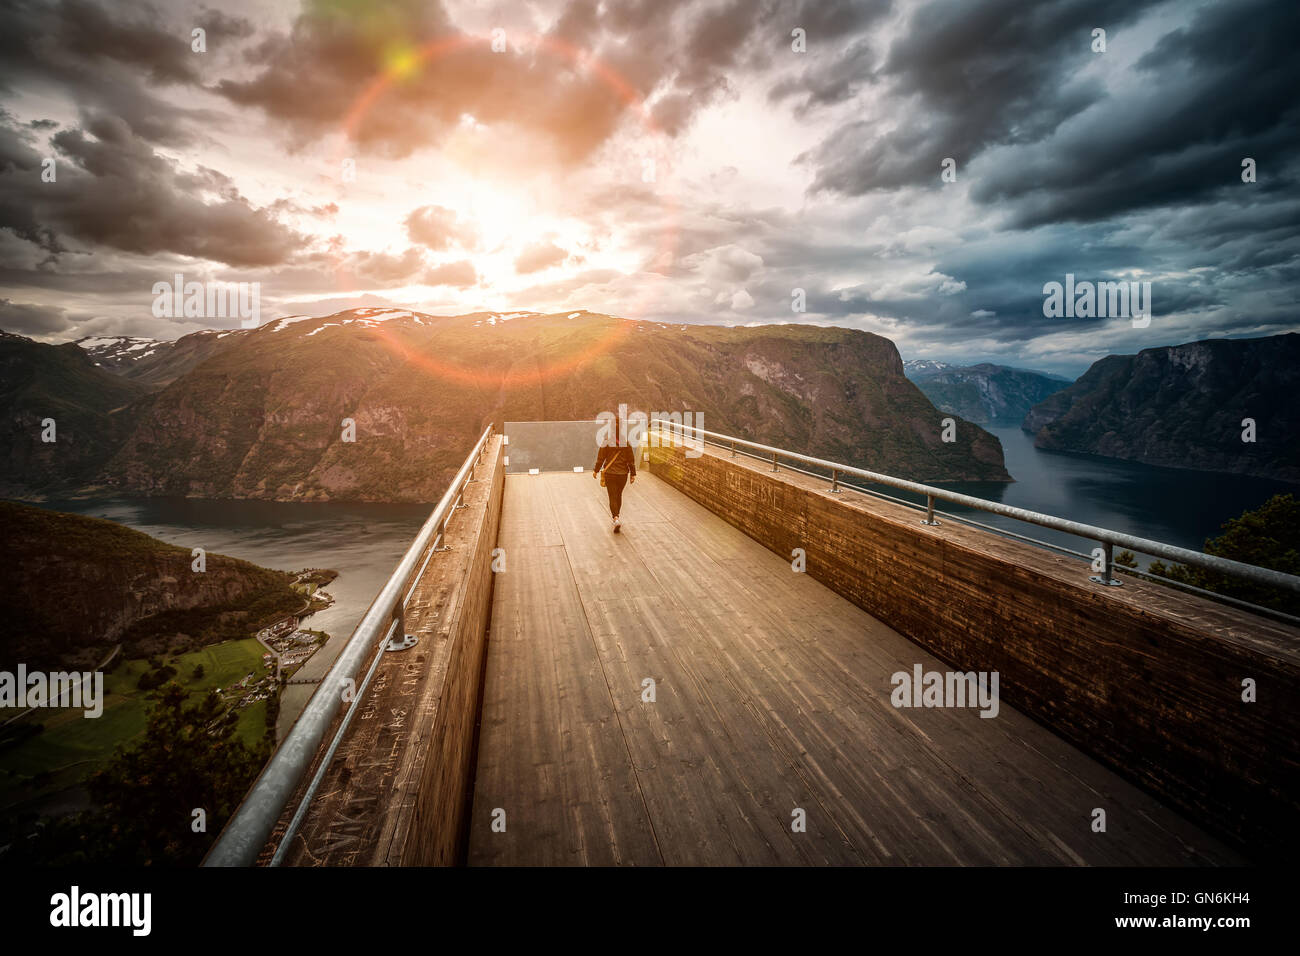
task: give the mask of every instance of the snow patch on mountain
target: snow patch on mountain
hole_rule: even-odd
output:
[[[74,342],[94,360],[96,365],[114,370],[119,370],[153,354],[160,348],[170,344],[147,338],[127,336],[88,336]]]
[[[290,325],[305,321],[311,321],[319,318],[318,316],[302,315],[292,315],[276,320],[276,325],[272,328],[272,332],[279,332],[284,330]]]

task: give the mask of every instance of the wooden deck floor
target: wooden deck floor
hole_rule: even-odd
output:
[[[893,672],[948,669],[941,662],[648,473],[624,494],[624,533],[612,535],[602,492],[588,473],[508,476],[498,545],[505,550],[506,571],[496,577],[469,847],[470,865],[1005,864],[1136,864],[1241,863],[1239,855],[1006,704],[994,719],[980,718],[977,709],[898,709],[889,702]],[[1093,808],[1106,810],[1107,832],[1092,832]],[[792,831],[795,809],[805,811],[806,832]],[[655,702],[642,701],[645,679],[655,681]]]

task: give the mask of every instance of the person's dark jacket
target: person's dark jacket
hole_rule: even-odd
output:
[[[635,477],[636,471],[634,449],[627,445],[602,445],[599,450],[594,470],[599,472],[604,466],[606,477],[629,474]]]

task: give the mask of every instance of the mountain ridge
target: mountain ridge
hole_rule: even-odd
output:
[[[130,404],[130,424],[94,476],[94,484],[114,493],[294,500],[434,501],[487,421],[583,419],[626,402],[632,408],[703,413],[706,427],[919,480],[1009,480],[997,439],[963,420],[953,444],[941,441],[942,416],[905,375],[898,351],[890,340],[862,331],[791,324],[744,328],[630,320],[582,310],[567,313],[491,312],[438,316],[397,308],[363,308],[322,316],[288,316],[216,339],[193,366],[166,382],[137,382],[150,390]],[[345,418],[354,424],[356,442],[344,440]]]
[[[1070,385],[1070,379],[1031,370],[989,363],[961,366],[927,360],[913,360],[905,365],[905,372],[937,407],[949,413],[959,415],[977,424],[1020,424],[1030,409],[1050,395]]]

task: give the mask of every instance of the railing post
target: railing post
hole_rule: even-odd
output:
[[[737,454],[736,447],[736,442],[732,440],[731,445],[731,457],[735,458]]]
[[[399,600],[394,607],[392,618],[396,625],[392,638],[384,645],[384,651],[389,652],[405,650],[418,643],[418,635],[405,633],[404,600]]]
[[[933,495],[927,495],[927,513],[925,518],[921,523],[930,526],[936,526],[941,523],[934,518],[934,499]]]
[[[1115,587],[1121,587],[1123,582],[1112,576],[1113,562],[1113,546],[1108,542],[1099,542],[1101,546],[1103,567],[1100,574],[1090,575],[1089,580],[1095,583]]]
[[[773,464],[772,471],[775,472],[779,470],[778,458],[778,454],[774,451],[772,455],[772,460]]]
[[[838,485],[838,469],[832,469],[832,487],[828,490],[832,493],[840,493],[841,491]]]

